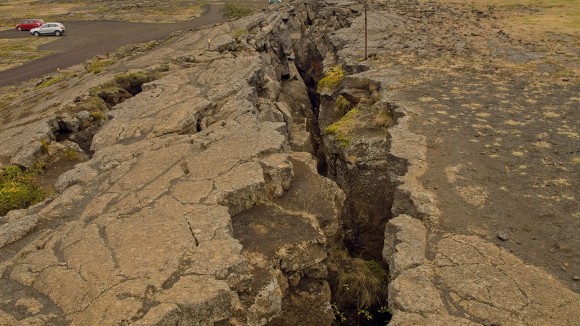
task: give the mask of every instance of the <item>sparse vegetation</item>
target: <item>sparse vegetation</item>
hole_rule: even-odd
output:
[[[340,83],[345,76],[344,70],[343,70],[342,66],[334,66],[327,71],[324,76],[318,83],[317,90],[319,93],[328,92],[333,92]]]
[[[108,20],[116,20],[138,22],[174,22],[186,20],[198,16],[203,12],[204,1],[183,0],[161,1],[156,2],[148,1],[137,3],[133,1],[104,0],[96,1],[62,0],[48,2],[35,0],[1,0],[0,5],[4,13],[0,18],[0,28],[8,29],[14,27],[16,21],[21,18],[41,17],[46,21],[69,21],[103,19]]]
[[[62,75],[59,75],[55,76],[51,76],[51,77],[44,80],[39,84],[35,87],[38,89],[46,88],[47,87],[55,84],[63,80],[64,80],[65,77]]]
[[[40,186],[35,177],[34,173],[26,172],[22,170],[19,166],[13,165],[8,165],[1,170],[0,175],[0,217],[12,210],[26,208],[44,200],[47,192]]]
[[[350,256],[346,250],[337,248],[330,249],[328,265],[332,278],[331,284],[334,302],[332,306],[336,322],[348,323],[349,319],[358,318],[363,318],[367,320],[373,319],[378,314],[389,314],[388,309],[386,306],[386,298],[388,282],[388,275],[379,263],[374,261]]]
[[[106,115],[101,111],[92,111],[91,113],[90,111],[90,115],[94,120],[98,121],[102,121],[106,119]]]
[[[75,75],[75,73],[71,71],[66,72],[54,74],[55,75],[50,75],[44,78],[44,79],[41,83],[36,86],[37,89],[40,89],[45,88],[58,83],[71,77]]]
[[[40,51],[37,47],[50,41],[50,38],[25,38],[23,39],[0,39],[0,71],[8,69],[22,64],[28,61],[36,59],[46,55],[50,53],[50,51]]]
[[[107,109],[107,106],[104,100],[100,97],[96,93],[90,92],[91,96],[77,105],[76,107],[76,111],[80,111],[84,110],[89,112],[102,111]]]
[[[118,86],[125,90],[134,95],[141,91],[141,85],[152,81],[158,78],[158,73],[154,72],[138,71],[138,72],[116,75],[115,78],[115,82]]]
[[[253,12],[251,11],[253,10],[248,7],[244,6],[235,4],[236,3],[227,2],[224,6],[222,10],[223,16],[229,19],[234,19],[243,17],[248,15]]]
[[[247,32],[244,28],[236,30],[232,33],[232,37],[237,39],[238,38],[246,34],[247,34]]]
[[[42,152],[45,154],[49,152],[50,141],[49,143],[49,141],[45,139],[42,139],[40,140]]]
[[[351,108],[352,110],[352,105],[346,98],[341,95],[339,95],[335,102],[335,104],[337,108],[342,115],[346,114]]]
[[[329,126],[324,130],[326,134],[335,136],[336,140],[340,142],[343,147],[347,147],[349,145],[351,138],[348,134],[352,129],[354,125],[353,120],[359,113],[359,109],[352,109],[347,113],[338,121]]]
[[[72,148],[68,148],[64,151],[63,156],[67,159],[73,161],[79,160],[80,158],[80,156],[78,152]]]
[[[98,59],[94,59],[87,62],[85,67],[87,72],[97,74],[103,71],[105,67],[112,65],[116,62],[116,60],[112,58],[110,59],[104,59],[102,60]]]

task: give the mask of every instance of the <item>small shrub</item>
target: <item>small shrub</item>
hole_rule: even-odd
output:
[[[9,165],[2,170],[0,176],[0,217],[12,210],[26,208],[42,201],[46,197],[46,192],[38,183],[32,173],[22,171],[20,167],[13,165]]]
[[[345,75],[344,71],[342,66],[334,66],[327,71],[324,76],[318,83],[317,89],[318,93],[328,92],[332,92],[340,83],[344,79]]]
[[[250,8],[234,4],[235,3],[228,3],[230,2],[226,3],[222,9],[223,16],[226,18],[230,19],[234,19],[243,17],[249,15],[252,11]]]

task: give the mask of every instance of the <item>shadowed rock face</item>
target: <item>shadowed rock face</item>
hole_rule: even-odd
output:
[[[14,110],[23,109],[17,114],[8,114],[0,132],[0,164],[16,160],[30,165],[41,158],[39,139],[56,141],[55,133],[66,122],[72,131],[80,121],[93,122],[87,110],[74,118],[63,118],[90,89],[114,80],[114,72],[149,70],[162,71],[156,80],[143,84],[140,93],[109,109],[106,120],[91,124],[91,157],[57,178],[54,197],[29,209],[11,212],[0,219],[0,324],[145,325],[300,325],[330,325],[333,319],[325,262],[328,242],[341,237],[367,257],[383,257],[390,270],[389,301],[393,325],[570,324],[579,319],[578,296],[550,275],[475,235],[435,234],[443,217],[434,196],[418,180],[427,170],[426,137],[409,132],[411,118],[422,114],[405,91],[402,72],[380,62],[360,63],[360,6],[351,2],[317,3],[280,4],[250,17],[174,37],[152,51],[123,60],[100,75],[80,74],[63,84],[14,99]],[[403,43],[391,30],[406,31],[414,22],[385,9],[369,14],[372,49],[419,49],[428,46],[424,39]],[[323,130],[345,117],[336,102],[339,95],[361,110],[350,126],[347,145]],[[348,76],[336,89],[319,96],[313,90],[324,68],[342,64]],[[318,169],[337,182],[317,175]],[[462,53],[465,47],[449,45]]]

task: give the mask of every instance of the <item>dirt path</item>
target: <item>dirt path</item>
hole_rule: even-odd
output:
[[[67,35],[42,46],[40,50],[47,50],[56,51],[57,53],[38,59],[17,67],[0,72],[0,87],[13,84],[50,73],[58,68],[64,68],[81,63],[93,56],[113,51],[124,45],[145,42],[161,38],[177,31],[191,29],[212,24],[223,19],[220,11],[221,5],[211,4],[206,7],[204,14],[198,18],[182,22],[169,24],[135,23],[116,21],[85,21],[63,22],[67,28]],[[17,38],[32,37],[28,32],[8,31],[0,31],[0,38]]]

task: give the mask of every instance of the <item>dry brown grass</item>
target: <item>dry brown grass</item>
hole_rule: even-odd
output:
[[[509,27],[512,33],[516,33],[528,37],[533,35],[549,33],[563,33],[578,36],[580,36],[580,0],[437,0],[444,3],[451,3],[464,5],[482,9],[488,9],[492,8],[497,15],[503,20],[503,24]]]

